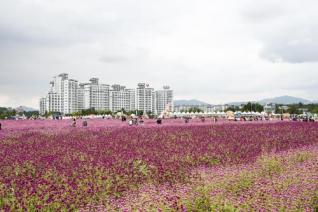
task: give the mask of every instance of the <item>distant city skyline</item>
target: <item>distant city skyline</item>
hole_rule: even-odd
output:
[[[165,85],[160,89],[154,89],[147,83],[138,83],[136,88],[126,88],[126,86],[118,84],[109,85],[99,81],[99,78],[95,77],[89,79],[89,82],[80,82],[73,77],[70,77],[68,73],[62,73],[52,77],[48,84],[49,85],[47,91],[38,101],[40,115],[52,112],[58,112],[64,114],[73,114],[84,110],[91,109],[98,111],[106,111],[117,112],[122,110],[129,111],[143,111],[144,114],[162,115],[166,112],[173,111],[173,91],[169,86]]]
[[[39,1],[3,0],[0,3],[0,106],[15,107],[22,105],[38,108],[38,101],[52,76],[65,72],[82,82],[97,76],[101,81],[111,85],[118,84],[133,88],[137,82],[147,82],[157,89],[164,85],[170,85],[175,93],[174,99],[196,99],[213,104],[219,104],[236,101],[254,101],[266,98],[287,95],[318,101],[318,16],[317,12],[318,2],[314,0],[260,0],[256,3],[252,0],[230,0],[222,1],[200,0],[196,1],[184,0],[169,0],[156,1],[152,0],[126,1],[43,0]]]

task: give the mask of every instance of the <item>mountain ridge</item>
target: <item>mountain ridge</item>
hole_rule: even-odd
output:
[[[318,100],[313,100],[313,101],[303,98],[296,97],[287,95],[283,95],[283,96],[274,97],[270,98],[265,98],[260,100],[254,101],[256,100],[250,101],[245,101],[229,102],[225,104],[232,105],[238,105],[245,104],[248,102],[256,102],[261,104],[264,105],[268,103],[283,104],[295,104],[300,103],[307,104],[314,103],[318,103]],[[184,99],[179,99],[181,100],[175,100],[174,103],[175,106],[184,105],[194,105],[192,106],[199,105],[214,105],[196,99],[192,99],[188,100]]]
[[[174,104],[175,106],[184,105],[208,105],[208,103],[195,99],[185,100],[187,99],[182,99],[178,100],[174,100]]]
[[[29,112],[36,111],[38,110],[30,107],[24,106],[18,106],[20,107],[16,107],[15,110],[19,112]]]
[[[267,98],[257,101],[261,104],[271,103],[282,104],[295,104],[299,103],[308,104],[313,102],[307,99],[292,96],[284,95],[284,96],[280,96],[271,98]]]

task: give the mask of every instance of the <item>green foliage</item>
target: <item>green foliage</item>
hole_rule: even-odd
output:
[[[184,109],[179,112],[185,112],[194,113],[199,112],[197,113],[202,112],[204,111],[197,107],[192,107],[186,110]]]
[[[0,107],[0,119],[4,119],[9,118],[16,115],[16,111],[14,110],[3,107]]]
[[[220,163],[220,159],[216,158],[218,157],[208,156],[203,156],[199,158],[200,163],[202,163],[208,165],[218,165]]]
[[[109,110],[95,110],[95,108],[91,108],[89,109],[84,109],[80,111],[72,113],[73,114],[69,114],[69,115],[74,116],[79,116],[94,115],[112,115],[112,112]]]
[[[137,111],[133,111],[132,114],[134,114],[138,116],[140,116],[144,115],[144,112],[141,110],[135,110]]]
[[[312,114],[318,113],[318,104],[305,104],[307,105],[300,103],[296,103],[298,104],[289,104],[287,110],[280,108],[284,105],[278,104],[275,106],[275,113],[283,113],[287,112],[291,114],[302,114],[303,112],[307,112],[314,113]]]
[[[206,187],[202,186],[204,187],[199,187],[197,191],[197,195],[193,198],[184,201],[184,205],[187,211],[196,211],[198,212],[215,211],[232,212],[237,211],[235,207],[231,204],[225,201],[225,199],[221,196],[216,196],[212,197],[210,194],[210,190],[209,187]]]
[[[284,112],[283,109],[280,108],[282,107],[276,104],[275,107],[275,111],[274,112],[275,114],[279,114]]]
[[[225,112],[230,111],[234,111],[232,112],[239,111],[240,111],[240,108],[237,106],[232,106],[228,107],[225,111]]]
[[[247,104],[243,105],[242,111],[245,112],[254,111],[258,112],[262,112],[264,109],[264,107],[258,103],[254,103],[248,102]]]
[[[16,110],[8,108],[2,107],[0,107],[0,119],[9,119],[9,118],[17,115],[22,116],[24,116],[28,118],[37,118],[39,115],[39,111],[25,111],[17,113]]]
[[[96,112],[98,113],[96,114],[101,115],[112,115],[112,112],[109,110],[100,110]]]
[[[280,159],[276,157],[271,157],[264,155],[266,156],[262,156],[259,160],[259,163],[261,167],[262,171],[263,174],[271,177],[276,174],[280,174],[283,170],[283,165]]]
[[[254,177],[251,173],[245,172],[243,172],[234,179],[233,182],[230,182],[225,185],[225,189],[230,192],[236,195],[238,195],[242,192],[249,189],[254,183]]]
[[[81,111],[81,115],[96,115],[97,114],[97,110],[96,112],[95,108],[90,108],[88,109],[84,109]]]
[[[293,114],[301,114],[301,112],[298,106],[299,105],[290,105],[288,109],[287,110],[288,113]]]
[[[312,206],[313,210],[313,211],[317,212],[318,210],[318,188],[315,192],[315,194],[313,198],[312,199],[312,204],[313,208]]]
[[[307,160],[313,156],[309,153],[307,152],[300,152],[298,153],[292,158],[293,162],[297,163],[301,163]]]
[[[135,172],[139,173],[145,176],[147,176],[150,172],[147,164],[141,160],[135,160],[133,163],[133,167]]]

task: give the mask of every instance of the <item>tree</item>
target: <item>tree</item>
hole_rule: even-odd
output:
[[[247,112],[251,111],[262,112],[264,109],[264,107],[258,103],[254,103],[248,102],[247,104],[243,105],[242,111]]]
[[[129,111],[128,110],[127,115],[132,115],[133,114],[137,116],[141,116],[145,113],[141,110],[131,110],[133,111]]]
[[[276,104],[275,107],[275,114],[280,114],[282,111],[280,107],[282,107]]]
[[[2,107],[0,107],[0,119],[6,119],[16,115],[16,111],[8,108]]]
[[[82,115],[96,115],[97,113],[95,110],[95,108],[90,108],[88,109],[84,109],[80,112],[82,112]]]
[[[96,114],[101,115],[112,115],[112,112],[109,110],[100,110],[96,112],[98,113]]]
[[[290,105],[287,111],[288,113],[293,114],[300,114],[300,112],[299,108],[300,104],[298,106],[296,105]]]
[[[27,118],[31,118],[31,117],[35,118],[39,117],[39,111],[24,111],[23,113]]]
[[[183,109],[179,112],[186,112],[193,113],[198,112],[202,112],[204,111],[197,107],[192,107],[188,109]]]

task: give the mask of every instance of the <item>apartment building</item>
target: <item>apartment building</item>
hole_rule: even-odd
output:
[[[162,90],[158,90],[155,92],[156,102],[156,106],[157,114],[159,115],[163,113],[165,111],[173,111],[173,90],[171,90],[169,86],[163,86],[163,88]]]
[[[123,109],[126,111],[134,111],[136,107],[135,104],[135,90],[133,89],[128,89],[124,86],[122,86],[118,84],[115,84],[110,87],[112,88],[110,91],[110,110],[113,112],[119,111]]]

